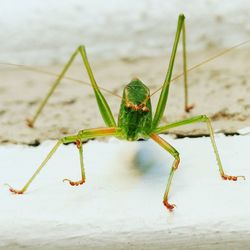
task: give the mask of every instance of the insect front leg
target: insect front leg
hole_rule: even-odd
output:
[[[163,199],[163,203],[166,207],[168,209],[171,211],[175,206],[175,204],[170,204],[168,201],[168,197],[171,184],[173,176],[175,171],[178,167],[180,162],[180,159],[178,151],[167,142],[161,138],[161,137],[154,133],[153,132],[150,136],[151,138],[167,151],[172,155],[175,159],[172,165],[166,188]]]
[[[66,178],[62,181],[66,181],[69,182],[70,185],[75,186],[81,185],[84,184],[86,179],[85,172],[83,157],[83,148],[82,141],[85,140],[87,139],[85,138],[94,138],[102,136],[109,136],[117,134],[118,130],[117,128],[113,127],[109,128],[105,128],[93,129],[83,130],[79,132],[75,141],[76,143],[76,145],[79,151],[80,160],[81,174],[81,180],[77,181],[73,181],[67,178]],[[64,140],[68,140],[70,141],[74,139],[74,137],[68,136],[70,137],[65,137]]]
[[[158,134],[161,133],[168,131],[169,129],[194,123],[201,122],[206,123],[210,136],[212,146],[215,154],[221,177],[225,180],[231,180],[235,181],[239,179],[240,178],[245,179],[245,177],[243,176],[233,176],[225,174],[222,164],[219,154],[216,144],[214,136],[214,132],[212,127],[210,119],[205,115],[202,115],[187,119],[177,122],[156,128],[153,132]]]
[[[88,129],[80,131],[78,134],[64,137],[58,141],[43,161],[35,172],[27,182],[22,189],[18,190],[11,187],[11,186],[7,184],[5,184],[9,186],[9,190],[14,193],[17,194],[23,194],[28,188],[32,182],[46,164],[62,143],[70,143],[74,142],[79,143],[79,141],[81,141],[79,149],[80,155],[80,161],[82,173],[82,179],[78,182],[73,182],[69,184],[73,185],[82,184],[85,180],[85,173],[83,164],[82,151],[82,141],[88,139],[105,136],[110,136],[115,135],[118,133],[118,129],[115,127],[112,127],[108,128],[104,128]]]
[[[86,179],[84,166],[83,157],[83,150],[82,141],[79,139],[76,140],[76,145],[79,151],[80,163],[81,171],[81,175],[82,177],[80,181],[73,181],[69,179],[66,178],[62,181],[68,181],[70,185],[75,186],[76,186],[84,184]]]

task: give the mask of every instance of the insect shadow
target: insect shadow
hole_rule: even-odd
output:
[[[168,176],[170,172],[171,164],[171,157],[168,155],[164,155],[160,153],[160,149],[154,148],[155,145],[150,141],[140,141],[138,144],[138,149],[134,155],[130,165],[136,175],[143,177],[146,179],[151,179],[154,183],[155,179],[160,179],[164,176]]]

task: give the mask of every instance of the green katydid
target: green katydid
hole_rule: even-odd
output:
[[[80,54],[87,71],[91,84],[93,88],[100,112],[107,127],[82,130],[77,134],[61,138],[52,149],[32,176],[20,191],[10,187],[10,191],[16,194],[21,194],[25,192],[31,183],[55,152],[61,144],[75,142],[79,151],[81,171],[81,180],[75,181],[65,179],[70,185],[75,186],[82,185],[85,181],[85,173],[83,159],[83,147],[82,142],[87,139],[108,136],[114,136],[120,139],[132,141],[136,141],[140,139],[152,139],[172,155],[174,158],[163,199],[163,203],[167,209],[172,210],[175,205],[168,202],[168,197],[173,176],[180,163],[180,159],[178,151],[166,141],[157,134],[166,132],[172,128],[199,122],[206,123],[221,176],[224,180],[231,180],[235,181],[240,177],[244,179],[244,176],[233,176],[225,174],[222,165],[215,141],[213,129],[210,120],[206,115],[202,115],[180,121],[162,126],[158,126],[163,115],[166,106],[173,68],[178,45],[181,33],[182,33],[183,57],[183,68],[185,96],[185,109],[187,112],[193,107],[188,104],[187,81],[186,46],[185,29],[185,18],[183,14],[179,14],[177,29],[171,55],[167,73],[163,84],[161,88],[161,92],[155,112],[153,117],[152,111],[150,90],[138,79],[132,79],[129,84],[125,86],[123,93],[118,120],[117,124],[115,120],[108,104],[95,80],[92,70],[90,66],[84,46],[79,46],[73,54],[52,86],[49,92],[38,108],[32,120],[28,120],[28,125],[32,127],[52,94],[57,87],[77,55]]]

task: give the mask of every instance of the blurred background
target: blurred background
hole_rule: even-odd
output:
[[[250,2],[246,0],[231,1],[223,0],[219,1],[213,0],[206,0],[202,1],[196,0],[187,1],[141,0],[136,1],[130,0],[111,0],[107,1],[97,0],[88,1],[84,0],[63,0],[59,2],[55,0],[34,1],[30,0],[21,1],[17,0],[1,0],[0,19],[0,30],[1,44],[0,49],[1,61],[34,64],[45,64],[57,62],[65,62],[79,44],[85,44],[91,57],[95,59],[124,58],[137,58],[141,56],[157,56],[171,49],[173,39],[175,32],[178,14],[185,13],[187,20],[187,38],[189,50],[203,49],[213,45],[219,48],[229,47],[250,37],[250,24],[248,20],[250,7]]]
[[[165,78],[179,14],[184,13],[186,17],[187,49],[188,68],[194,66],[229,48],[250,38],[250,0],[244,0],[174,0],[0,0],[0,168],[1,172],[0,249],[90,249],[83,246],[97,244],[102,250],[107,242],[119,242],[109,249],[158,249],[149,243],[153,239],[164,249],[170,245],[174,249],[178,248],[177,241],[182,245],[182,249],[199,249],[245,249],[249,249],[249,200],[245,198],[249,192],[249,182],[222,183],[218,175],[214,155],[208,138],[177,140],[165,137],[181,154],[181,171],[177,173],[170,195],[170,200],[177,203],[176,213],[167,213],[161,204],[162,195],[165,185],[167,171],[172,162],[172,157],[153,143],[104,143],[91,142],[84,146],[84,159],[87,175],[87,185],[82,188],[70,188],[60,182],[65,177],[79,178],[78,153],[73,144],[60,149],[42,172],[24,197],[10,195],[2,184],[7,182],[19,189],[49,151],[54,142],[46,142],[37,148],[2,144],[22,144],[37,146],[47,140],[55,140],[83,129],[105,126],[97,107],[96,100],[91,87],[64,79],[48,102],[32,129],[26,125],[25,119],[33,117],[37,109],[70,56],[81,43],[85,45],[90,63],[98,85],[114,93],[103,92],[116,119],[118,115],[123,88],[134,76],[138,77],[153,91],[159,89]],[[250,124],[250,43],[237,48],[189,73],[189,104],[196,104],[189,114],[184,112],[184,101],[183,78],[174,81],[170,88],[169,97],[162,124],[168,123],[207,113],[211,119],[215,131],[231,135],[237,134]],[[244,174],[249,179],[248,169],[249,157],[249,138],[241,136],[226,137],[215,135],[225,169],[230,174]],[[173,138],[208,136],[206,124],[194,124],[169,131]],[[88,83],[88,76],[79,55],[66,75]],[[182,72],[182,47],[180,42],[173,73],[174,77]],[[6,63],[28,65],[53,74],[46,74]],[[159,96],[159,92],[151,97],[154,111]]]
[[[195,65],[229,48],[250,38],[250,25],[249,18],[250,2],[246,0],[231,1],[223,0],[219,1],[213,0],[168,1],[160,0],[111,0],[107,1],[95,0],[90,1],[84,0],[59,1],[53,0],[36,1],[28,0],[0,0],[0,36],[1,40],[0,53],[0,63],[25,64],[57,75],[78,46],[84,43],[96,80],[100,86],[120,96],[125,85],[135,76],[140,78],[153,91],[160,87],[165,77],[169,58],[176,30],[178,15],[183,12],[186,17],[187,49],[188,67]],[[65,134],[75,133],[80,129],[104,125],[98,110],[92,89],[64,79],[49,101],[38,120],[34,129],[29,129],[25,124],[25,119],[33,116],[40,102],[45,96],[56,77],[17,67],[0,64],[0,120],[1,126],[0,143],[26,143],[35,145],[46,139],[56,139]],[[171,89],[163,124],[200,114],[210,115],[216,130],[228,134],[234,134],[250,124],[250,106],[249,102],[250,84],[249,80],[250,45],[246,44],[189,73],[189,90],[190,104],[195,104],[195,108],[188,114],[184,112],[183,79],[179,78]],[[199,136],[208,134],[205,126],[201,124],[176,129],[170,132],[178,136],[194,135]],[[80,55],[66,75],[89,83]],[[105,93],[114,115],[118,116],[121,98]],[[174,75],[182,74],[182,47],[180,44],[174,68]],[[154,108],[158,98],[157,94],[152,97]]]

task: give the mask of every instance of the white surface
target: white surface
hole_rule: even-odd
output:
[[[242,135],[250,134],[250,127],[246,127],[246,128],[239,129],[237,132]]]
[[[36,1],[30,0],[21,1],[17,0],[0,0],[1,5],[0,14],[0,22],[1,26],[0,33],[1,42],[0,53],[0,61],[7,62],[33,64],[46,64],[56,62],[65,63],[76,48],[81,44],[85,44],[91,59],[129,58],[137,58],[141,56],[148,56],[161,55],[171,50],[177,23],[178,15],[183,12],[187,18],[187,31],[188,51],[193,49],[206,48],[212,45],[222,48],[231,46],[248,39],[250,30],[249,19],[250,2],[246,0],[231,1],[225,0],[209,0],[205,1],[195,0],[188,1],[172,0],[125,0],[109,0],[108,2],[100,0],[63,0],[59,1],[51,0]]]
[[[72,187],[62,182],[63,178],[79,179],[80,173],[78,153],[74,145],[62,146],[56,153],[32,184],[25,195],[14,195],[8,192],[7,188],[1,185],[0,194],[1,203],[0,210],[0,249],[7,249],[70,249],[95,249],[99,246],[103,249],[235,249],[247,249],[250,243],[250,205],[249,194],[250,190],[249,179],[250,172],[249,163],[249,150],[250,136],[225,137],[221,135],[216,135],[218,146],[226,174],[245,175],[247,179],[243,181],[231,182],[221,180],[209,138],[185,139],[175,140],[163,135],[181,154],[181,164],[173,180],[169,200],[177,205],[176,209],[171,213],[162,205],[162,198],[168,176],[170,165],[174,159],[159,146],[152,141],[132,143],[111,139],[107,142],[91,141],[84,145],[84,156],[87,178],[85,185],[78,187]],[[16,188],[20,188],[30,176],[52,147],[55,142],[45,142],[40,147],[10,146],[0,147],[1,171],[0,184],[8,182]]]

